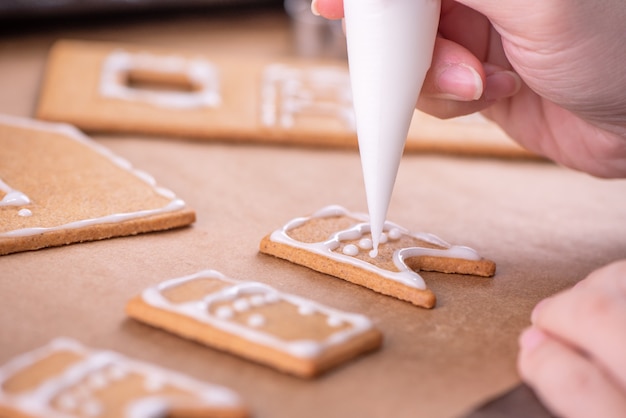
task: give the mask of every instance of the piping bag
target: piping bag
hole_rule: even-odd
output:
[[[427,72],[431,64],[434,46],[438,28],[440,11],[440,0],[344,0],[344,10],[349,68],[356,121],[357,133],[370,220],[373,249],[370,253],[370,257],[376,257],[396,177],[414,110]]]

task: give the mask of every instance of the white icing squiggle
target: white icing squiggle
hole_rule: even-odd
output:
[[[348,72],[344,69],[320,67],[306,70],[282,64],[274,64],[267,67],[264,72],[261,96],[261,118],[264,126],[279,126],[286,129],[293,128],[296,117],[323,117],[335,119],[344,123],[353,132],[356,128]]]
[[[217,68],[207,60],[199,58],[189,59],[178,56],[164,56],[154,55],[146,52],[134,53],[119,50],[113,52],[106,58],[102,67],[100,85],[100,91],[103,96],[128,101],[140,101],[162,107],[178,108],[218,107],[221,103],[221,97],[219,91],[219,80]],[[193,85],[198,87],[198,91],[187,92],[179,91],[158,91],[131,87],[125,84],[125,75],[134,70],[139,70],[162,74],[180,74],[185,76]]]
[[[264,345],[299,358],[311,358],[319,355],[332,346],[340,344],[372,328],[371,320],[362,315],[343,312],[294,295],[283,293],[265,284],[254,282],[236,282],[214,270],[205,270],[192,275],[167,281],[145,290],[142,294],[143,301],[153,306],[187,316],[216,328],[260,345]],[[341,324],[349,324],[348,328],[339,329],[322,342],[311,339],[292,341],[286,341],[263,330],[268,320],[254,313],[249,317],[247,326],[231,320],[237,309],[236,305],[242,299],[249,300],[248,309],[282,301],[296,306],[301,315],[305,316],[317,313],[325,315],[330,325],[336,327]],[[210,278],[222,280],[232,285],[208,295],[200,302],[196,301],[174,304],[167,300],[162,293],[166,289],[201,278]],[[215,310],[215,314],[211,314],[213,306],[229,302],[234,308],[226,313],[222,306]]]
[[[46,346],[20,356],[0,368],[0,403],[11,407],[29,415],[50,418],[68,418],[80,414],[97,417],[106,409],[92,393],[113,384],[129,374],[137,374],[142,376],[148,386],[151,381],[167,382],[167,386],[172,386],[189,393],[205,405],[222,408],[235,408],[240,406],[240,399],[235,393],[223,387],[198,381],[178,373],[145,363],[127,358],[115,352],[90,350],[73,340],[62,338],[54,340]],[[71,352],[83,357],[60,373],[51,377],[32,390],[15,394],[9,394],[2,390],[2,384],[20,371],[57,352]],[[168,403],[167,398],[159,394],[161,387],[156,386],[152,389],[146,388],[150,395],[132,402],[128,406],[125,417],[130,418],[148,417],[152,413],[163,410]],[[58,406],[61,410],[53,407],[50,402],[58,398]]]
[[[386,221],[383,229],[386,233],[380,243],[384,246],[389,240],[394,241],[400,239],[404,234],[443,248],[437,249],[421,247],[404,248],[394,251],[393,260],[399,271],[395,272],[383,269],[361,259],[355,257],[358,253],[359,248],[370,249],[371,239],[363,237],[371,232],[368,215],[348,212],[343,206],[331,205],[320,210],[309,217],[302,217],[294,219],[281,228],[273,232],[270,237],[272,241],[277,242],[318,254],[338,262],[349,264],[364,270],[371,271],[384,278],[402,283],[413,288],[425,289],[426,285],[422,277],[416,272],[407,266],[405,260],[410,257],[421,256],[429,256],[477,260],[481,258],[473,249],[462,246],[453,246],[434,235],[427,233],[413,233],[391,222]],[[316,218],[324,218],[346,216],[360,222],[347,229],[335,233],[326,241],[314,243],[306,243],[298,241],[288,235],[289,231],[303,225],[310,220]],[[341,246],[342,241],[360,240],[358,245],[346,245],[342,253],[335,251]]]
[[[180,210],[185,207],[185,202],[177,198],[173,192],[157,185],[155,179],[147,173],[135,168],[126,160],[116,155],[105,147],[93,141],[73,126],[65,124],[43,122],[29,119],[5,115],[0,115],[0,124],[15,126],[22,128],[49,132],[63,135],[93,150],[109,160],[117,166],[135,176],[150,186],[157,194],[170,200],[164,207],[126,213],[116,213],[96,218],[80,220],[66,224],[48,227],[37,227],[25,228],[0,233],[0,237],[18,237],[34,235],[56,230],[80,228],[99,224],[114,223]],[[20,216],[29,216],[33,213],[23,212]],[[3,189],[11,189],[3,183],[0,185]],[[29,203],[30,199],[24,195]]]

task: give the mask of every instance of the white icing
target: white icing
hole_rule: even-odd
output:
[[[258,328],[264,326],[266,323],[266,319],[263,315],[259,314],[253,314],[252,316],[251,314],[247,321],[248,325],[253,328]]]
[[[23,128],[60,134],[88,147],[111,161],[115,165],[129,172],[149,185],[158,194],[170,200],[164,207],[126,213],[117,213],[95,218],[76,221],[61,225],[46,227],[36,227],[24,228],[11,231],[0,232],[0,237],[18,237],[35,235],[47,232],[68,229],[73,229],[108,223],[117,223],[130,220],[179,210],[185,207],[185,202],[175,197],[174,193],[164,188],[157,186],[155,179],[148,174],[135,168],[126,160],[116,155],[105,147],[100,145],[93,141],[73,126],[65,124],[43,122],[35,120],[5,115],[0,115],[0,124],[9,125]],[[26,211],[19,216],[30,216]],[[0,187],[9,188],[3,182]]]
[[[327,320],[328,325],[332,327],[338,327],[344,324],[341,318],[333,317],[329,317]]]
[[[18,211],[18,216],[27,217],[33,216],[32,215],[32,211],[28,209],[24,208],[23,208]]]
[[[235,300],[233,304],[233,308],[238,312],[244,312],[249,310],[250,308],[250,304],[246,298],[242,298]]]
[[[99,373],[94,373],[88,377],[87,383],[90,388],[95,389],[100,389],[106,386],[108,380],[106,376],[103,376],[101,372],[97,372]]]
[[[215,315],[219,318],[224,320],[232,318],[234,315],[234,310],[227,306],[221,306],[215,311]]]
[[[157,392],[161,390],[162,390],[165,385],[165,382],[161,377],[157,376],[150,376],[145,379],[144,384],[144,389],[149,392]]]
[[[351,244],[347,244],[349,245],[344,246],[343,251],[342,249],[343,254],[350,256],[354,256],[358,255],[359,251],[359,248],[355,245]]]
[[[157,397],[148,397],[130,403],[125,409],[126,418],[166,418],[169,407],[168,409],[168,403]]]
[[[255,295],[250,298],[250,303],[255,307],[259,307],[265,305],[267,302],[264,296],[262,295]]]
[[[372,240],[368,238],[364,238],[360,240],[358,244],[359,248],[360,248],[364,250],[371,250],[373,246],[372,241]]]
[[[142,297],[145,302],[155,307],[187,316],[221,330],[240,337],[257,344],[264,345],[296,357],[305,358],[316,357],[332,346],[340,344],[368,330],[372,327],[371,321],[364,316],[340,311],[297,296],[284,293],[262,283],[250,282],[236,282],[213,270],[205,270],[192,275],[167,281],[147,289],[142,293]],[[333,333],[324,341],[307,340],[287,341],[281,339],[254,326],[248,326],[226,318],[221,318],[216,314],[211,314],[213,306],[217,304],[232,303],[243,297],[250,298],[263,294],[266,303],[286,302],[296,306],[301,314],[307,315],[311,312],[317,312],[330,318],[336,318],[350,326]],[[213,278],[226,281],[232,285],[205,296],[202,305],[191,302],[173,304],[164,297],[162,291],[188,281],[192,281],[200,278]]]
[[[218,107],[221,103],[220,89],[217,67],[205,59],[199,58],[188,59],[178,56],[166,56],[154,55],[146,52],[132,53],[126,51],[118,50],[108,55],[102,66],[100,84],[100,93],[106,97],[127,101],[140,101],[161,107],[176,108]],[[198,91],[159,91],[130,87],[125,82],[125,75],[134,70],[139,70],[165,74],[180,74],[185,76],[193,85],[198,87]]]
[[[298,310],[299,314],[305,316],[311,315],[315,313],[315,309],[313,307],[306,305],[302,305],[304,306],[300,306]]]
[[[108,373],[109,379],[113,380],[113,381],[117,380],[121,380],[125,378],[128,374],[126,370],[122,367],[118,366],[113,366],[109,368]]]
[[[265,298],[266,303],[269,304],[276,303],[280,301],[280,296],[276,293],[269,293],[264,296]]]
[[[69,410],[73,410],[77,408],[78,404],[78,403],[74,397],[69,394],[64,394],[64,395],[60,397],[58,401],[59,403],[59,407],[62,409]]]
[[[272,64],[265,69],[263,77],[261,95],[261,119],[264,126],[279,126],[285,129],[293,128],[298,117],[321,117],[339,121],[350,130],[355,130],[354,114],[348,72],[341,68],[321,67],[302,69],[282,64]]]
[[[391,228],[388,232],[387,234],[388,238],[392,240],[396,240],[400,239],[402,235],[402,231],[400,229],[396,228]]]
[[[376,255],[404,146],[419,94],[427,71],[431,63],[434,43],[439,22],[440,0],[344,0],[344,8],[348,55],[358,139],[372,232],[373,248],[372,255]]]
[[[27,205],[31,203],[31,199],[27,195],[22,192],[18,190],[14,189],[0,179],[0,191],[4,192],[4,195],[2,199],[0,199],[0,207],[5,206],[22,206]],[[27,215],[19,215],[22,216],[29,216]]]
[[[101,415],[104,409],[100,403],[96,401],[87,401],[81,408],[81,413],[84,415],[91,417],[95,417]]]
[[[471,260],[477,260],[481,258],[473,249],[462,246],[453,246],[432,234],[424,233],[413,233],[387,220],[383,226],[383,230],[388,231],[394,230],[395,241],[401,237],[397,234],[410,236],[443,248],[441,249],[431,249],[419,247],[403,248],[394,252],[393,260],[399,271],[395,272],[383,269],[363,260],[347,254],[334,251],[340,246],[342,241],[362,239],[365,234],[371,233],[368,215],[348,212],[343,206],[331,205],[320,210],[309,217],[302,217],[294,219],[281,228],[273,232],[270,237],[272,241],[281,243],[326,257],[337,262],[345,263],[376,274],[384,278],[402,283],[408,286],[424,290],[426,286],[420,275],[407,266],[405,260],[411,257],[428,255],[438,257],[457,258]],[[327,217],[346,216],[355,219],[356,223],[350,228],[335,232],[326,241],[313,243],[306,243],[295,240],[288,235],[289,231],[302,225],[314,218],[327,218]]]
[[[15,190],[11,190],[6,194],[0,202],[0,206],[21,206],[26,205],[31,203],[30,199],[23,193],[19,191]]]
[[[61,410],[81,413],[88,416],[100,416],[104,407],[94,396],[92,392],[99,390],[99,382],[97,388],[82,386],[80,391],[75,388],[86,379],[90,380],[94,374],[105,380],[105,387],[109,385],[109,373],[104,372],[109,368],[122,366],[126,370],[142,376],[148,381],[156,379],[194,395],[196,399],[204,404],[216,407],[232,408],[241,405],[237,395],[231,391],[222,387],[201,382],[180,374],[145,363],[130,359],[114,352],[89,350],[75,341],[59,337],[45,346],[17,357],[0,368],[0,404],[6,405],[28,415],[50,418],[68,418],[67,414],[51,407],[52,400],[58,397]],[[32,390],[15,394],[10,394],[1,390],[3,384],[15,374],[54,353],[70,351],[85,357],[58,374],[51,377]],[[142,408],[141,398],[132,405],[132,413],[125,415],[129,417],[143,418],[154,415],[147,414],[148,408]],[[167,402],[167,398],[152,396],[148,399],[159,399],[163,402]]]
[[[117,223],[138,218],[145,217],[157,214],[179,210],[185,207],[185,203],[181,199],[176,199],[162,208],[138,211],[129,213],[119,213],[96,218],[77,221],[53,227],[37,227],[25,228],[17,230],[0,233],[0,237],[12,237],[36,235],[51,231],[81,228],[94,225],[109,223]]]

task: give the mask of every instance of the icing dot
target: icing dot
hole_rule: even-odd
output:
[[[303,305],[299,307],[298,311],[301,315],[305,316],[312,315],[315,311],[315,309],[311,306],[307,305]]]
[[[257,294],[258,295],[254,295],[250,298],[250,302],[252,306],[258,307],[264,305],[266,302],[265,298],[263,295]]]
[[[90,396],[90,390],[86,387],[84,385],[80,385],[73,389],[73,396],[79,399],[85,398]]]
[[[72,410],[76,408],[78,404],[76,398],[69,394],[63,394],[58,400],[58,404],[61,409],[68,410]]]
[[[402,231],[398,228],[392,228],[388,233],[389,238],[393,240],[395,240],[400,239],[402,235]]]
[[[100,389],[106,386],[107,385],[107,381],[106,376],[105,376],[101,373],[96,373],[89,376],[87,383],[91,389]]]
[[[81,413],[84,415],[92,417],[98,416],[102,414],[103,410],[103,409],[100,403],[96,401],[90,401],[86,403],[81,407]]]
[[[372,249],[369,253],[369,256],[372,258],[376,258],[378,254],[378,250],[376,249],[377,250]]]
[[[250,309],[250,305],[249,301],[245,298],[242,298],[235,300],[233,304],[233,308],[238,312],[244,312]]]
[[[232,309],[228,306],[221,306],[215,311],[215,315],[220,319],[228,319],[232,318],[234,313]]]
[[[32,216],[32,212],[28,209],[24,208],[18,211],[18,215],[24,217],[28,217]]]
[[[338,327],[342,325],[343,323],[343,322],[340,318],[329,316],[327,320],[327,324],[332,327]]]
[[[350,244],[345,246],[344,246],[342,251],[344,255],[354,256],[358,255],[359,251],[358,247],[356,245]]]
[[[388,241],[388,237],[387,234],[383,233],[382,233],[380,237],[379,242],[382,244],[386,243]]]
[[[256,328],[258,328],[264,325],[265,325],[266,321],[265,317],[263,315],[259,314],[254,314],[249,316],[247,320],[247,324],[251,327]]]
[[[277,293],[271,292],[273,293],[268,293],[265,295],[265,299],[266,303],[271,304],[280,301],[280,297]]]
[[[162,389],[164,385],[164,381],[161,379],[155,376],[147,376],[145,379],[144,383],[144,387],[146,391],[151,392],[156,392]]]
[[[364,238],[359,241],[358,245],[361,249],[366,250],[371,250],[373,246],[372,240],[368,238]]]
[[[120,380],[126,377],[127,373],[122,367],[116,366],[111,366],[108,372],[109,377],[113,380]]]

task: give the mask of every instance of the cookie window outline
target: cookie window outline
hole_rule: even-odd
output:
[[[141,102],[165,108],[188,109],[205,107],[210,108],[215,108],[220,106],[222,102],[220,87],[219,72],[216,66],[208,60],[201,58],[187,58],[175,55],[157,55],[145,52],[132,53],[122,50],[117,50],[110,53],[103,62],[100,77],[100,93],[103,97],[133,102]],[[198,91],[189,92],[175,91],[160,91],[131,87],[126,84],[126,75],[133,70],[140,70],[164,75],[173,74],[181,74],[186,76],[188,81],[199,87]]]

